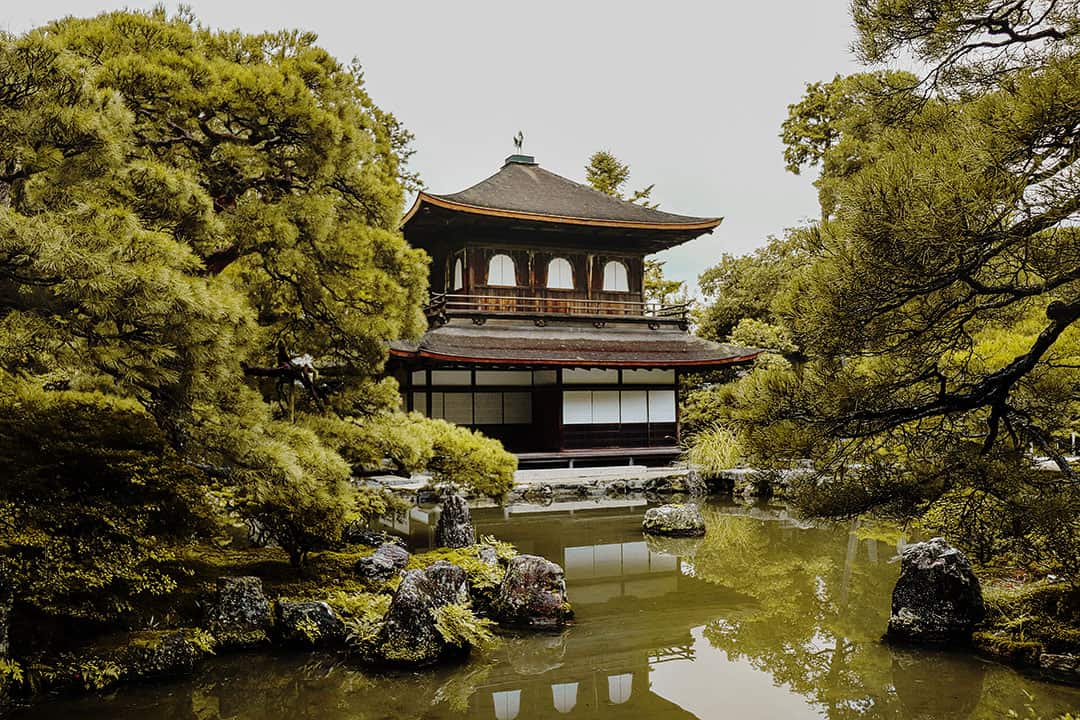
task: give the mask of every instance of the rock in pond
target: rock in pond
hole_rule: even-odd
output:
[[[209,613],[209,625],[219,644],[228,647],[249,646],[269,641],[267,634],[273,623],[270,605],[264,593],[261,579],[253,576],[221,577],[217,580],[216,596]]]
[[[366,579],[381,582],[387,581],[406,566],[410,556],[407,550],[392,541],[380,545],[374,554],[359,559],[356,564],[356,569],[359,574]]]
[[[399,665],[418,666],[431,664],[457,649],[445,642],[435,626],[434,610],[450,604],[466,604],[469,600],[467,576],[462,568],[444,561],[439,561],[425,569],[406,572],[392,600],[377,642],[376,653],[381,660]]]
[[[278,633],[284,642],[307,647],[339,647],[345,644],[347,633],[344,622],[329,604],[319,601],[280,601],[276,603]]]
[[[980,584],[963,553],[949,545],[943,538],[938,537],[925,542],[916,543],[903,548],[901,574],[892,594],[892,613],[888,624],[887,639],[895,641],[934,645],[969,643],[975,625],[984,618],[985,611]]]
[[[563,567],[542,557],[534,555],[519,555],[510,561],[504,578],[499,587],[492,609],[493,618],[502,624],[515,626],[538,627],[561,627],[574,616],[567,598]]]
[[[698,507],[693,504],[669,504],[658,507],[648,509],[645,514],[642,526],[643,533],[676,537],[690,537],[703,536],[705,532],[705,521]]]
[[[444,497],[441,510],[435,531],[435,544],[440,547],[457,548],[467,547],[476,543],[476,536],[471,520],[471,515],[467,501],[464,497],[455,494]]]

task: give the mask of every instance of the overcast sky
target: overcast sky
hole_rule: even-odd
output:
[[[785,173],[778,133],[788,103],[798,100],[805,83],[858,69],[849,49],[853,36],[846,0],[580,1],[402,2],[329,2],[318,0],[190,0],[197,17],[210,26],[256,31],[293,26],[315,31],[325,47],[344,60],[359,58],[375,103],[395,114],[416,135],[413,165],[433,193],[457,192],[494,173],[513,150],[512,137],[520,129],[525,133],[525,150],[551,171],[583,182],[585,160],[596,149],[607,149],[632,167],[632,187],[655,183],[654,197],[664,210],[691,215],[724,216],[725,222],[712,234],[662,254],[669,275],[690,282],[724,252],[744,253],[762,244],[767,237],[817,214],[813,177]],[[151,7],[153,2],[112,3],[107,0],[4,0],[0,9],[0,27],[18,33],[62,15],[90,15],[120,7]]]

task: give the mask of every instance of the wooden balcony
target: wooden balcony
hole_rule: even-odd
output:
[[[632,300],[594,299],[513,294],[489,294],[483,295],[443,293],[432,295],[426,311],[430,323],[443,324],[453,317],[470,317],[480,325],[486,318],[515,319],[530,319],[542,326],[547,320],[568,319],[591,321],[599,327],[608,322],[626,322],[647,324],[655,329],[663,325],[675,325],[686,331],[689,323],[689,304],[661,305]]]

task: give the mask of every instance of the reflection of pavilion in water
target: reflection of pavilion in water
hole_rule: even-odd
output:
[[[672,660],[694,659],[692,629],[749,600],[734,591],[691,577],[689,566],[676,554],[678,548],[662,548],[644,539],[640,529],[644,500],[628,498],[615,501],[583,501],[547,505],[519,505],[473,510],[478,535],[492,535],[515,544],[522,553],[538,554],[561,563],[565,569],[568,593],[577,613],[577,623],[561,635],[530,635],[506,640],[503,659],[471,697],[468,717],[502,720],[565,717],[618,717],[691,718],[695,715],[651,691],[649,673],[654,665]],[[434,511],[421,511],[429,514],[423,523],[411,513],[409,527],[396,527],[415,543],[425,546],[428,524],[434,527]]]

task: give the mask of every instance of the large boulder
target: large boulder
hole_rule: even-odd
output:
[[[574,616],[567,598],[563,567],[542,557],[534,555],[518,555],[510,561],[504,578],[498,589],[492,608],[493,617],[500,623],[505,625],[535,627],[561,627]]]
[[[347,633],[346,627],[342,619],[330,605],[321,601],[283,601],[279,600],[276,605],[278,634],[285,643],[307,647],[339,647],[345,644]]]
[[[264,593],[261,579],[252,576],[220,577],[217,582],[216,595],[209,612],[209,625],[219,644],[226,647],[246,646],[268,641],[268,632],[274,622],[270,605]]]
[[[935,645],[969,643],[975,625],[985,617],[985,611],[980,584],[963,554],[940,537],[907,546],[902,553],[901,574],[894,589],[892,599],[892,613],[888,625],[887,638],[893,641]]]
[[[444,561],[439,561],[424,570],[414,570],[406,572],[392,600],[376,645],[376,654],[384,661],[400,665],[419,666],[430,664],[453,652],[455,648],[446,642],[435,627],[434,610],[450,604],[467,604],[469,600],[467,576],[462,568]]]
[[[706,530],[704,518],[696,504],[670,504],[648,509],[645,514],[641,530],[647,534],[661,535],[675,537],[690,537],[703,536]]]
[[[471,520],[471,513],[466,499],[459,495],[454,494],[446,496],[443,500],[441,511],[435,529],[435,544],[440,547],[459,548],[471,546],[476,543],[476,536]]]
[[[385,582],[406,567],[410,557],[409,552],[396,543],[388,542],[380,545],[374,554],[364,557],[357,561],[356,566],[357,573],[366,579],[379,582]]]

